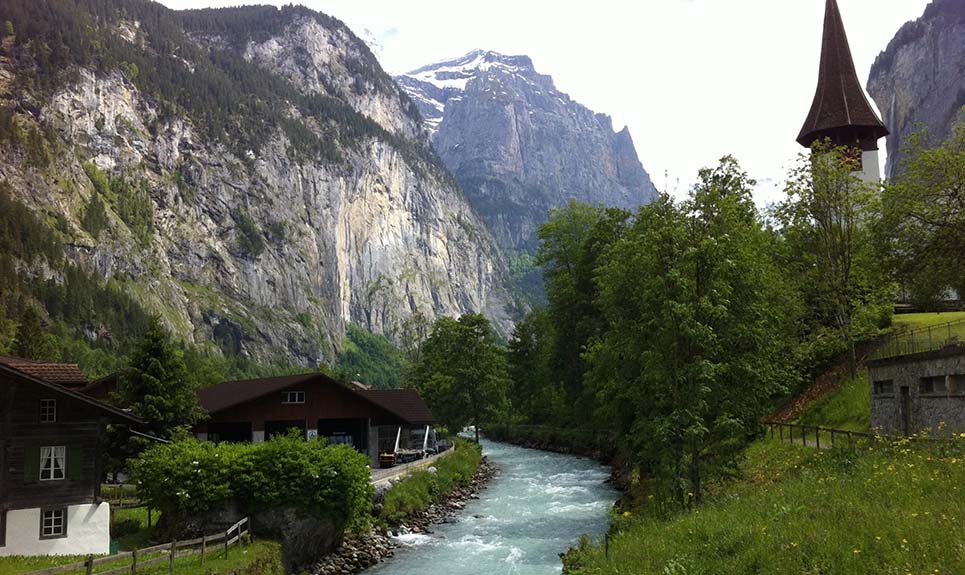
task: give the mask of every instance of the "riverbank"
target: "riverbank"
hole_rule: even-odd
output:
[[[564,557],[564,572],[571,575],[632,573],[662,575],[666,573],[823,573],[831,575],[868,575],[882,573],[965,573],[965,551],[960,544],[960,527],[965,516],[965,500],[961,497],[965,484],[965,445],[916,446],[903,442],[876,448],[820,450],[762,438],[748,449],[737,479],[717,483],[708,491],[706,504],[687,512],[658,512],[644,503],[614,521],[607,546],[584,543]]]
[[[438,461],[437,465],[391,482],[377,494],[373,512],[376,524],[367,534],[346,539],[338,550],[324,557],[310,572],[314,575],[336,575],[358,573],[391,557],[398,546],[390,535],[431,533],[431,526],[449,521],[472,499],[478,499],[480,493],[499,470],[483,457],[478,446],[465,442],[460,442],[455,453]]]
[[[560,553],[578,542],[581,535],[586,534],[595,539],[603,536],[609,525],[608,512],[619,493],[607,483],[609,470],[590,459],[528,449],[483,439],[482,444],[490,463],[499,467],[498,474],[476,498],[470,498],[456,517],[433,526],[425,533],[408,533],[397,538],[400,547],[392,557],[372,569],[367,575],[488,575],[503,573],[522,573],[536,575],[551,575],[560,571]]]

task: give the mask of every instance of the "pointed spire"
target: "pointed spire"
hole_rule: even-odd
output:
[[[826,7],[818,84],[810,112],[797,140],[802,146],[809,147],[816,140],[828,137],[837,145],[852,144],[860,145],[864,150],[876,150],[878,139],[889,133],[870,104],[858,79],[840,12],[836,0],[827,0]]]

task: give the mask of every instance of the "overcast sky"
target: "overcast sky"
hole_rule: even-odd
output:
[[[713,165],[719,157],[732,153],[761,184],[757,200],[762,204],[778,196],[786,173],[801,148],[794,142],[813,99],[819,58],[825,0],[596,0],[592,2],[497,0],[471,2],[448,0],[307,0],[302,3],[343,20],[360,35],[367,28],[382,45],[380,57],[383,67],[393,75],[479,48],[510,54],[529,54],[539,72],[553,76],[558,88],[595,111],[612,115],[616,129],[628,124],[641,160],[657,186],[683,196],[702,166]],[[859,76],[865,84],[872,63],[904,22],[920,17],[929,0],[838,0]],[[171,8],[238,5],[238,0],[161,0]],[[264,0],[244,3],[289,3]]]

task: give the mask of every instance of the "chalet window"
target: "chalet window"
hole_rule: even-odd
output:
[[[894,384],[892,380],[887,380],[883,381],[877,381],[873,383],[873,391],[874,395],[886,395],[890,396],[894,394]]]
[[[66,537],[67,533],[67,510],[63,508],[45,509],[41,512],[40,539],[45,539]]]
[[[5,539],[6,529],[6,510],[0,509],[0,548],[4,547],[6,543]]]
[[[51,447],[40,447],[40,473],[39,480],[44,481],[61,480],[65,479],[66,457],[66,446],[53,446]]]
[[[945,378],[944,376],[939,376],[935,377],[929,377],[921,378],[919,389],[920,394],[943,394],[947,393],[947,388]]]
[[[305,391],[287,391],[283,393],[283,404],[301,404],[305,403]]]
[[[40,423],[55,423],[57,420],[57,416],[56,399],[40,399]]]

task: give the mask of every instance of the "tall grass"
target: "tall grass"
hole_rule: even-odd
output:
[[[855,377],[846,381],[836,390],[814,402],[801,416],[797,422],[802,424],[869,433],[871,426],[870,386],[867,371],[863,370]]]
[[[413,513],[427,509],[430,505],[451,493],[459,487],[468,485],[479,466],[482,458],[480,445],[459,439],[454,452],[447,456],[439,459],[435,464],[436,472],[420,471],[411,474],[394,485],[385,495],[380,518],[392,524],[397,524]]]
[[[669,518],[633,515],[617,519],[608,554],[602,546],[585,543],[567,559],[567,572],[574,574],[637,574],[686,575],[737,574],[889,575],[934,573],[949,575],[965,573],[965,545],[961,536],[965,518],[965,448],[913,448],[904,442],[873,450],[818,450],[764,439],[752,446],[742,467],[743,479],[723,487],[709,503],[693,511]]]

